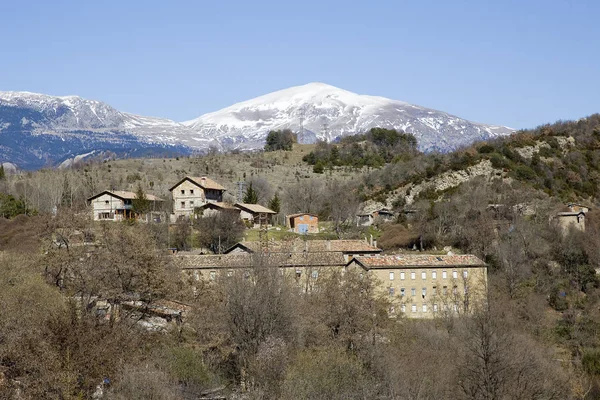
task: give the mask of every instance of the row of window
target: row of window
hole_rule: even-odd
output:
[[[180,204],[180,208],[184,209],[185,207],[186,209],[186,203],[185,201],[181,201]],[[194,201],[189,201],[189,208],[193,208],[194,206]]]
[[[421,294],[424,299],[427,295],[427,287],[422,287]],[[395,287],[389,287],[389,295],[394,297],[395,293]],[[448,292],[448,287],[443,285],[442,290],[442,294],[447,296]],[[454,295],[458,294],[458,288],[455,284],[452,289],[452,294]],[[403,297],[406,295],[406,290],[402,287],[400,290],[400,296]],[[432,295],[437,295],[437,286],[432,286]],[[416,296],[416,288],[412,287],[411,290],[411,296]],[[464,288],[464,294],[468,294],[468,288],[466,285]]]
[[[193,195],[194,193],[194,189],[189,189],[189,195]],[[182,190],[180,191],[182,195],[185,195],[185,191],[184,189],[180,189]]]
[[[421,271],[421,279],[426,281],[427,277],[427,271]],[[390,270],[389,275],[389,279],[394,281],[395,277],[395,272]],[[431,271],[431,279],[437,279],[437,271]],[[452,277],[457,280],[458,277],[458,271],[454,270],[452,272]],[[411,281],[416,279],[416,272],[412,271],[410,274]],[[406,272],[400,272],[400,280],[405,280],[406,276]],[[447,279],[447,271],[443,270],[442,273],[442,279]],[[468,271],[463,269],[463,278],[468,278]]]
[[[455,303],[451,305],[445,304],[443,308],[448,311],[452,309],[455,313],[459,311],[459,303]],[[428,305],[423,303],[421,306],[421,312],[426,313],[429,309]],[[417,304],[411,304],[411,312],[415,314],[418,310]],[[438,312],[439,308],[438,304],[432,304],[432,312]],[[401,308],[401,312],[406,314],[406,305],[402,303]],[[395,312],[393,306],[390,310],[391,314]]]
[[[209,274],[209,279],[212,281],[216,280],[216,271],[210,271]],[[316,279],[318,278],[319,274],[320,273],[316,270],[312,270],[314,271],[311,271],[311,278]],[[302,270],[300,269],[296,269],[295,272],[295,276],[299,279],[302,275]],[[194,274],[195,280],[199,280],[200,278],[198,271],[194,271]],[[233,274],[233,270],[228,270],[226,276],[230,278]],[[251,275],[249,271],[245,271],[244,273],[244,277],[247,278]],[[282,275],[284,274],[284,270],[280,268],[280,274]]]

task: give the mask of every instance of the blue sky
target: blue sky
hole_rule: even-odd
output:
[[[291,86],[320,81],[358,93],[384,96],[448,112],[475,121],[524,128],[562,119],[575,119],[600,111],[600,26],[597,22],[600,2],[591,0],[413,1],[242,1],[35,1],[23,2],[0,0],[0,90],[23,90],[58,95],[74,94],[106,102],[120,110],[183,121],[265,93]]]

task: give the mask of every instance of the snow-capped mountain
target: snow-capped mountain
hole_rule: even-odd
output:
[[[418,140],[419,148],[424,151],[449,151],[472,142],[509,134],[514,131],[510,128],[476,123],[443,112],[382,97],[360,95],[322,83],[311,83],[306,85],[288,88],[233,105],[226,108],[183,123],[195,132],[200,140],[211,140],[225,147],[246,148],[257,148],[263,146],[268,131],[288,128],[299,133],[300,140],[304,142],[313,142],[318,139],[330,141],[342,136],[363,133],[373,127],[400,129],[415,135]]]
[[[246,101],[183,123],[161,118],[140,116],[120,111],[104,103],[75,96],[60,97],[26,92],[0,92],[0,162],[10,162],[21,168],[30,169],[74,163],[80,158],[111,153],[119,157],[131,156],[187,154],[205,150],[212,145],[222,148],[254,149],[263,147],[265,138],[269,131],[288,128],[298,133],[301,143],[312,143],[319,139],[331,141],[341,136],[363,133],[373,127],[396,128],[412,133],[417,137],[420,149],[426,151],[448,151],[473,142],[511,133],[510,128],[474,123],[446,113],[381,97],[360,95],[321,83],[312,83],[278,91]]]
[[[119,111],[104,103],[75,96],[65,96],[61,97],[27,92],[0,92],[0,162],[8,161],[26,169],[32,169],[48,166],[54,166],[66,160],[94,151],[111,151],[122,156],[140,156],[152,154],[187,154],[192,150],[186,144],[191,131],[183,125],[167,119],[140,116]]]

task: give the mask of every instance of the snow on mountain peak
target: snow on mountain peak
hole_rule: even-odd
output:
[[[510,133],[511,129],[504,127],[496,127],[475,123],[438,111],[396,100],[375,96],[361,95],[320,82],[314,82],[277,91],[248,100],[182,123],[195,131],[198,137],[225,147],[260,148],[269,130],[284,129],[288,128],[299,133],[300,141],[313,142],[320,139],[330,141],[342,136],[362,133],[373,127],[380,127],[398,129],[412,133],[418,138],[420,149],[447,151],[478,140]]]

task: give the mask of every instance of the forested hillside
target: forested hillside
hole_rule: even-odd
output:
[[[596,209],[600,194],[600,114],[576,121],[561,122],[470,147],[446,155],[418,153],[412,136],[382,129],[334,144],[294,145],[291,150],[221,154],[175,159],[97,160],[66,169],[0,175],[0,302],[3,311],[0,315],[0,393],[7,398],[19,391],[21,398],[90,398],[99,383],[108,378],[104,396],[109,399],[180,399],[223,394],[229,398],[264,399],[592,399],[600,396],[600,302],[600,214]],[[328,235],[338,238],[361,238],[372,235],[386,252],[470,253],[488,263],[488,306],[472,315],[440,316],[430,321],[388,317],[393,297],[376,294],[373,280],[357,274],[319,276],[319,289],[305,293],[258,258],[250,280],[239,274],[210,285],[182,275],[164,249],[171,246],[219,250],[214,238],[238,240],[252,231],[228,229],[234,222],[205,219],[198,223],[177,225],[130,223],[96,224],[87,218],[85,199],[105,189],[140,190],[168,199],[170,187],[185,175],[210,177],[227,187],[226,200],[235,201],[239,181],[252,184],[253,198],[267,206],[277,197],[282,214],[301,211],[318,214]],[[154,305],[169,300],[190,307],[184,318],[162,333],[140,329],[138,322]],[[555,217],[571,201],[591,207],[585,218],[586,231],[560,228]],[[138,304],[141,310],[127,318],[98,317],[97,301],[109,297],[123,304]],[[393,222],[376,221],[372,227],[356,227],[355,214],[369,208],[388,207],[397,215]],[[272,238],[283,233],[275,229],[268,231]]]

